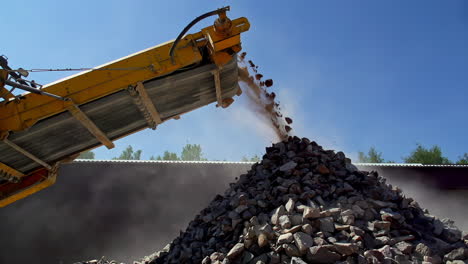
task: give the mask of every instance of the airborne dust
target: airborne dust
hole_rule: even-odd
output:
[[[246,52],[243,52],[239,57],[239,81],[247,89],[243,89],[247,96],[247,104],[249,108],[260,116],[264,123],[274,131],[277,137],[275,141],[281,141],[287,139],[290,135],[292,130],[291,125],[293,121],[290,117],[283,117],[281,110],[280,103],[276,101],[276,94],[273,92],[269,92],[268,89],[273,86],[273,79],[267,79],[263,81],[263,75],[258,72],[258,66],[254,64],[251,60],[246,61]]]

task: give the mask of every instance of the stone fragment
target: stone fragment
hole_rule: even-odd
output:
[[[286,254],[290,257],[300,257],[301,255],[301,254],[298,248],[293,244],[283,244],[283,247]]]
[[[301,230],[305,233],[311,235],[313,232],[313,227],[309,224],[304,224],[303,226],[302,224]]]
[[[328,247],[324,246],[314,246],[310,248],[307,251],[306,259],[311,263],[333,263],[340,260],[341,256],[338,254],[329,249]]]
[[[283,215],[279,217],[279,224],[282,229],[287,229],[291,227],[292,226],[291,222],[289,218],[289,216],[285,215]]]
[[[290,216],[290,220],[292,225],[294,226],[298,225],[302,225],[303,221],[303,217],[302,214],[294,214]]]
[[[323,175],[327,175],[331,172],[330,171],[325,165],[321,164],[320,163],[317,167],[317,172]]]
[[[441,236],[443,240],[444,240],[449,243],[454,243],[460,240],[462,236],[462,233],[458,228],[454,227],[446,227],[442,232]]]
[[[291,233],[285,233],[287,234],[283,234],[279,236],[277,240],[277,244],[281,244],[290,243],[293,241],[293,234]]]
[[[311,236],[305,233],[301,232],[298,232],[293,235],[295,243],[301,254],[302,255],[304,255],[306,252],[308,248],[313,246],[313,240]]]
[[[303,214],[303,218],[309,219],[313,219],[318,218],[321,216],[320,211],[320,209],[316,208],[308,207],[308,206],[304,208]]]
[[[276,209],[271,217],[271,223],[274,225],[278,225],[279,223],[279,218],[282,216],[287,214],[285,207],[282,205]]]
[[[421,260],[425,257],[423,256],[430,256],[432,255],[432,251],[431,250],[428,246],[423,243],[418,243],[415,248],[414,251],[414,256],[420,260]]]
[[[229,259],[234,259],[243,253],[243,252],[245,248],[243,243],[238,243],[227,253],[226,257]]]
[[[334,248],[335,246],[336,251],[342,255],[348,256],[354,254],[358,252],[359,248],[356,244],[350,243],[334,243]]]
[[[262,234],[259,234],[257,242],[259,247],[261,248],[266,246],[267,244],[268,246],[268,239],[265,233],[260,233]]]
[[[292,214],[294,210],[295,204],[294,199],[293,201],[290,197],[287,203],[286,202],[285,208],[288,214]]]
[[[334,232],[334,221],[332,217],[324,217],[326,218],[321,218],[319,219],[320,225],[320,230],[323,232]]]
[[[290,264],[308,264],[300,258],[296,257],[292,257],[291,260]]]
[[[402,253],[407,255],[411,253],[413,249],[413,245],[407,242],[403,241],[395,244],[395,247],[402,252]]]
[[[295,168],[296,168],[297,164],[297,163],[293,161],[290,161],[282,165],[279,169],[281,171],[286,172],[291,170]]]
[[[468,248],[458,248],[453,250],[444,256],[444,261],[463,260],[468,259]]]

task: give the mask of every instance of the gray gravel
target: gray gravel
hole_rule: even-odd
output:
[[[412,199],[404,196],[399,188],[386,184],[385,179],[372,172],[359,171],[343,153],[326,150],[305,138],[290,137],[287,141],[268,147],[262,161],[254,165],[248,173],[239,177],[223,195],[219,195],[190,222],[186,230],[163,250],[143,259],[139,263],[202,263],[206,264],[249,263],[425,263],[463,263],[468,260],[467,235],[459,230],[450,219],[439,220]]]

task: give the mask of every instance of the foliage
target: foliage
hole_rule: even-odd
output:
[[[457,162],[458,165],[468,165],[468,153],[465,153]]]
[[[160,160],[181,160],[177,155],[177,154],[172,152],[166,151],[165,151],[162,158],[160,156],[157,157],[162,159],[158,159]]]
[[[115,157],[112,159],[117,160],[140,160],[142,152],[142,150],[140,150],[134,151],[132,146],[129,145],[120,155],[119,157]]]
[[[404,158],[405,163],[410,163],[433,164],[451,164],[450,160],[442,155],[442,152],[439,146],[435,145],[431,148],[430,149],[426,148],[419,144],[417,144],[417,146],[415,150],[411,152],[409,156]]]
[[[258,155],[254,155],[254,156],[250,158],[250,159],[245,156],[244,155],[241,159],[242,162],[258,162],[260,161],[260,157]]]
[[[186,161],[198,161],[207,160],[207,159],[203,157],[202,148],[201,150],[201,145],[197,144],[187,144],[183,147],[180,159]]]
[[[371,147],[368,152],[367,154],[366,154],[362,152],[358,152],[358,159],[360,163],[383,163],[384,161],[384,159],[382,157],[382,153],[377,151],[374,147]]]
[[[79,156],[76,158],[81,159],[95,159],[95,153],[91,151],[84,151],[86,152],[81,152]]]

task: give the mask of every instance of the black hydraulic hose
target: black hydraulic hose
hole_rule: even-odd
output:
[[[196,18],[187,25],[177,37],[170,49],[170,50],[169,54],[172,62],[174,62],[173,55],[174,57],[174,52],[177,45],[180,41],[183,36],[187,33],[190,28],[200,21],[206,18],[211,16],[216,15],[222,12],[229,11],[230,7],[228,6],[223,8],[222,8],[209,12],[206,13]]]

